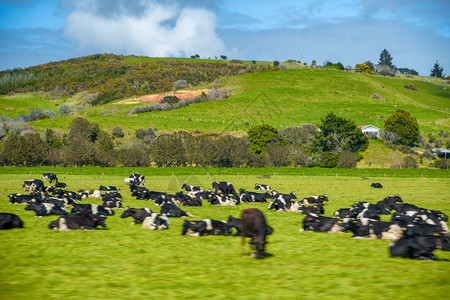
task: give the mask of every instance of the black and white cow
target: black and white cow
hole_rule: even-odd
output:
[[[142,224],[145,219],[146,218],[152,215],[153,212],[148,208],[141,208],[139,209],[127,207],[121,215],[120,217],[123,218],[131,217],[135,220],[131,223],[131,225],[138,224]]]
[[[335,218],[320,216],[313,214],[308,214],[302,221],[303,228],[299,230],[302,231],[327,232],[330,233],[341,233],[345,232],[343,222]]]
[[[324,206],[324,205],[320,203],[315,205],[310,206],[306,206],[302,205],[300,208],[300,210],[304,215],[313,214],[320,215],[325,213]]]
[[[18,215],[10,213],[0,213],[0,229],[4,229],[23,228],[24,226],[24,222],[20,218]]]
[[[450,251],[449,235],[445,234],[439,232],[439,227],[427,224],[423,224],[419,225],[409,224],[405,228],[403,237],[391,244],[389,249],[390,251],[391,257],[399,257],[422,260],[439,260],[433,253],[434,250],[439,249],[445,251]]]
[[[104,186],[100,185],[99,190],[102,191],[119,191],[119,189],[115,186]]]
[[[261,259],[265,253],[265,248],[267,243],[266,238],[268,234],[268,229],[266,219],[263,213],[259,209],[255,208],[247,208],[242,210],[241,217],[241,221],[242,253],[244,256],[244,246],[246,237],[251,237],[250,246],[251,250],[253,249],[255,252],[255,259]]]
[[[23,186],[25,191],[32,192],[39,191],[43,192],[45,191],[45,187],[43,181],[38,179],[31,179],[29,180],[25,180]]]
[[[261,193],[252,192],[244,190],[245,189],[241,189],[239,190],[240,196],[240,201],[244,203],[256,202],[260,202],[264,203],[267,202],[267,198],[270,198],[271,196],[269,192]]]
[[[37,192],[39,193],[23,194],[10,194],[9,197],[10,200],[9,201],[10,204],[22,204],[32,202],[40,202],[42,201],[42,197],[41,193]]]
[[[43,173],[43,180],[48,180],[50,184],[51,183],[54,181],[57,181],[57,175],[53,173]]]
[[[274,209],[277,211],[286,211],[297,212],[301,212],[302,205],[299,202],[291,200],[293,196],[295,196],[294,192],[288,195],[289,194],[279,194],[277,193],[273,200],[269,203],[268,208],[270,210]]]
[[[212,235],[229,235],[232,233],[232,229],[228,226],[227,222],[210,219],[206,219],[199,221],[191,221],[185,220],[183,226],[181,234],[187,236],[197,236]]]
[[[449,237],[443,234],[438,234],[436,235],[427,236],[413,235],[408,235],[404,236],[400,239],[392,243],[389,248],[390,253],[391,257],[398,257],[421,260],[440,260],[432,253],[437,249],[445,251],[450,251]]]
[[[235,196],[231,196],[218,194],[216,195],[214,195],[209,201],[211,205],[230,206],[234,206],[239,204],[241,202],[240,201],[239,197]]]
[[[132,180],[133,185],[138,186],[144,186],[145,184],[145,176],[141,175],[138,173],[132,173],[129,178],[133,179]]]
[[[63,182],[59,182],[58,179],[55,183],[55,187],[58,188],[67,188],[67,184]]]
[[[72,207],[71,214],[76,213],[90,213],[96,215],[104,215],[106,216],[113,215],[116,213],[111,208],[96,204],[76,204],[76,203],[72,205]]]
[[[89,213],[76,213],[78,214],[73,214],[62,216],[49,224],[49,229],[65,231],[76,229],[87,230],[93,230],[100,226],[104,228],[106,227],[105,221],[106,217],[102,215],[96,215]]]
[[[154,211],[151,215],[145,218],[142,224],[142,228],[146,229],[155,230],[168,229],[169,227],[169,221],[166,215],[165,214],[161,215],[155,212]]]
[[[58,206],[52,203],[41,203],[29,202],[25,208],[25,210],[30,210],[35,212],[36,213],[36,217],[40,217],[52,215],[64,215],[68,214],[67,210],[60,206]]]
[[[334,214],[334,218],[338,218],[342,219],[346,218],[350,218],[352,212],[350,212],[350,208],[342,208],[340,209],[335,211]]]
[[[354,234],[352,238],[365,238],[378,239],[390,241],[395,241],[399,239],[403,236],[403,232],[400,226],[392,222],[376,221],[368,219],[355,219],[344,222],[344,226],[345,230],[349,230]]]
[[[238,196],[233,186],[230,182],[213,182],[212,185],[213,190],[212,188],[213,193],[222,194],[228,195],[231,194],[235,196]]]
[[[324,201],[329,201],[326,195],[315,195],[317,196],[312,196],[304,198],[299,202],[304,205],[323,204]]]
[[[189,184],[184,183],[181,188],[185,190],[187,192],[195,191],[202,192],[203,190],[203,189],[197,186],[187,185]]]
[[[261,190],[270,191],[271,189],[272,188],[268,185],[255,183],[255,190]]]
[[[161,214],[164,214],[168,216],[166,217],[196,217],[190,214],[178,207],[174,204],[169,202],[166,203],[163,203],[161,206]]]
[[[113,208],[122,208],[122,201],[114,198],[108,198],[110,199],[103,200],[102,206],[104,207]]]
[[[379,183],[373,183],[372,182],[371,187],[376,188],[383,188],[383,186]]]

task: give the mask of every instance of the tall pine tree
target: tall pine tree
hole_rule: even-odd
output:
[[[393,58],[392,57],[389,52],[385,49],[381,52],[380,57],[378,63],[379,65],[384,66],[388,66],[392,68],[394,68],[394,66],[392,63]]]
[[[431,69],[430,77],[437,77],[442,78],[440,77],[445,77],[445,74],[443,74],[443,67],[440,66],[437,60],[436,63],[434,65],[433,69]]]

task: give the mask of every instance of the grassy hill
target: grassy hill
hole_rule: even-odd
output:
[[[220,86],[231,90],[233,96],[224,100],[196,104],[175,110],[129,115],[128,113],[136,104],[131,105],[110,103],[81,111],[70,117],[42,120],[34,122],[34,126],[39,128],[48,127],[64,129],[70,124],[70,118],[77,115],[96,122],[104,129],[120,126],[125,129],[133,129],[153,127],[159,130],[178,130],[214,132],[242,132],[247,130],[246,121],[251,125],[267,123],[279,128],[307,123],[318,123],[323,116],[329,112],[354,120],[357,125],[371,124],[383,129],[384,119],[398,109],[408,110],[418,121],[421,131],[426,133],[430,132],[447,131],[450,124],[449,114],[450,98],[450,90],[441,85],[417,80],[413,78],[389,78],[350,73],[335,70],[313,69],[287,69],[278,71],[247,74],[230,77],[223,80]],[[33,100],[46,108],[69,100],[56,100],[22,97],[2,97],[2,114],[11,115],[16,111],[5,111],[4,107],[17,107],[21,103],[26,101],[29,106]],[[413,91],[402,87],[408,83],[413,83],[419,91]],[[375,93],[380,95],[381,99],[370,98]]]

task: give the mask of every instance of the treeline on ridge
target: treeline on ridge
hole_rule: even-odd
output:
[[[174,59],[150,60],[137,63],[127,61],[127,57],[121,55],[105,54],[98,54],[89,56],[60,61],[31,67],[24,69],[15,69],[0,72],[0,94],[4,95],[8,94],[29,92],[36,93],[43,93],[47,96],[54,97],[71,96],[83,92],[86,104],[93,105],[105,104],[114,100],[128,97],[132,97],[170,91],[177,80],[184,80],[192,86],[211,82],[220,77],[265,70],[267,67],[254,64],[250,65],[239,63],[212,61],[194,61]]]

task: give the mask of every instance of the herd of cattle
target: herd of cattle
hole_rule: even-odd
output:
[[[142,224],[142,228],[153,230],[169,229],[169,218],[184,217],[196,217],[179,207],[202,206],[205,200],[212,205],[233,206],[243,203],[258,202],[268,203],[268,210],[298,212],[304,215],[302,231],[341,233],[349,231],[353,233],[353,238],[368,238],[392,241],[389,248],[391,256],[427,260],[439,260],[433,253],[436,249],[450,251],[448,217],[443,212],[419,207],[402,201],[400,196],[387,197],[376,203],[361,202],[355,203],[350,207],[336,210],[333,217],[322,216],[325,212],[325,202],[329,201],[326,195],[312,196],[298,200],[294,191],[288,194],[280,193],[266,185],[255,184],[255,192],[240,189],[238,194],[230,182],[212,182],[212,190],[204,190],[200,187],[183,184],[182,188],[187,193],[179,192],[174,194],[152,191],[145,187],[145,177],[133,172],[128,180],[131,196],[139,200],[150,200],[160,207],[160,214],[147,208],[125,208],[120,217],[133,219],[132,224]],[[51,173],[43,173],[43,179],[25,180],[23,187],[28,194],[9,194],[9,204],[25,204],[25,210],[34,211],[37,218],[56,214],[61,217],[49,223],[49,228],[54,230],[95,229],[99,226],[106,227],[105,221],[107,217],[115,214],[115,209],[123,208],[121,195],[118,188],[111,186],[102,186],[97,190],[83,190],[76,192],[61,189],[68,186],[58,181],[57,176]],[[228,222],[210,219],[184,221],[181,234],[188,236],[219,235],[231,235],[251,238],[250,244],[256,258],[262,258],[265,254],[266,237],[273,233],[273,228],[269,226],[263,213],[257,208],[242,209],[241,218],[229,217]],[[0,229],[23,228],[24,224],[19,216],[9,213],[0,213]],[[102,198],[103,204],[82,204],[78,202],[86,198]],[[380,221],[380,215],[391,215],[391,222]],[[43,180],[54,181],[55,185],[46,188]],[[382,188],[381,184],[373,182],[372,187]]]

